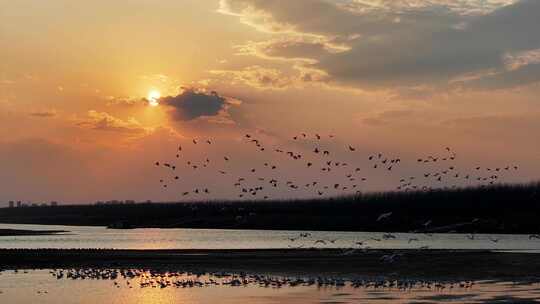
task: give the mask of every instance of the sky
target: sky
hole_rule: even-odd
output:
[[[183,200],[321,197],[360,192],[474,185],[487,183],[536,181],[540,172],[540,34],[540,0],[293,0],[163,0],[81,1],[59,0],[0,0],[0,195],[0,201],[17,200],[37,202],[90,203],[100,200],[175,201]],[[322,171],[330,160],[331,172]],[[279,186],[271,187],[271,179],[278,180]],[[399,160],[389,171],[391,160]],[[285,154],[302,155],[301,159]]]

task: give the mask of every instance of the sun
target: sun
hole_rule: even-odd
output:
[[[151,90],[150,92],[149,90],[147,97],[148,103],[149,105],[154,107],[159,105],[159,100],[161,96],[160,92],[156,90]]]

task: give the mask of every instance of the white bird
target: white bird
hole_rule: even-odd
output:
[[[389,218],[392,214],[392,212],[387,212],[389,213],[384,213],[380,215],[379,216],[377,219],[377,221],[381,221],[381,220]]]
[[[397,254],[393,253],[395,254],[390,254],[384,255],[380,258],[381,260],[382,261],[386,263],[393,263],[403,254]]]
[[[395,239],[396,238],[393,234],[387,233],[385,234],[381,237],[385,240],[391,239]]]
[[[419,241],[419,239],[417,238],[409,238],[408,242],[409,244],[414,241]]]

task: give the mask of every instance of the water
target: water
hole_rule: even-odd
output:
[[[147,228],[127,230],[116,230],[98,227],[10,224],[0,224],[0,229],[45,230],[66,230],[70,233],[56,235],[34,236],[0,236],[0,248],[60,248],[64,249],[75,248],[132,249],[258,249],[309,248],[313,247],[322,248],[359,248],[386,249],[409,249],[425,247],[432,249],[482,249],[514,251],[540,252],[540,240],[530,239],[528,235],[492,235],[476,234],[472,240],[471,235],[459,234],[422,234],[400,233],[391,234],[396,238],[384,239],[384,233],[360,232],[309,232],[308,237],[300,237],[303,232],[297,231],[228,230],[218,229],[214,230],[202,229],[161,229]]]
[[[46,270],[18,271],[10,271],[0,272],[0,303],[85,304],[102,303],[121,304],[134,303],[138,304],[199,303],[218,303],[229,304],[244,303],[263,304],[286,303],[391,303],[469,303],[537,303],[540,299],[540,283],[522,283],[479,281],[470,287],[451,286],[447,285],[444,289],[424,288],[420,287],[411,289],[361,287],[355,288],[348,284],[342,287],[317,287],[317,285],[292,287],[284,286],[280,288],[264,287],[254,284],[236,287],[220,285],[214,286],[185,288],[172,286],[164,288],[148,286],[140,287],[141,278],[121,278],[103,280],[89,279],[82,280],[64,279],[58,280]],[[220,280],[211,276],[198,277],[201,282],[211,279]],[[189,279],[178,277],[170,280]]]
[[[57,272],[66,270],[18,270],[0,271],[0,303],[39,303],[50,304],[57,303],[76,304],[105,303],[120,304],[135,303],[139,304],[154,303],[160,304],[177,303],[220,303],[227,304],[246,303],[263,304],[286,303],[423,303],[516,303],[540,303],[540,283],[516,282],[477,281],[472,286],[462,287],[457,284],[438,289],[419,286],[404,290],[393,287],[355,287],[349,281],[342,287],[309,285],[292,286],[285,284],[280,287],[264,287],[255,280],[245,285],[235,287],[222,283],[239,274],[229,274],[225,277],[214,274],[195,275],[186,273],[174,274],[158,274],[144,270],[136,270],[147,274],[130,277],[120,276],[110,279],[91,277],[72,279],[65,275],[58,279]],[[0,248],[97,248],[120,249],[258,249],[298,247],[341,248],[361,247],[397,249],[428,247],[434,249],[483,249],[540,252],[540,240],[530,239],[528,235],[477,235],[451,234],[415,234],[401,233],[391,234],[396,237],[383,240],[384,233],[346,232],[308,232],[308,236],[300,237],[307,232],[291,231],[224,230],[190,229],[149,229],[113,230],[100,227],[0,224],[0,229],[45,230],[66,230],[70,232],[61,235],[0,237]],[[189,288],[177,287],[174,283],[186,280],[222,282],[221,283]],[[172,282],[163,289],[157,282]],[[140,284],[152,280],[150,285]],[[356,242],[364,242],[360,247]]]

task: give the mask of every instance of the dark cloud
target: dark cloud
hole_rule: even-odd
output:
[[[453,78],[463,74],[490,69],[497,69],[504,73],[505,66],[503,59],[506,53],[538,48],[540,47],[540,36],[533,34],[540,25],[540,1],[522,1],[516,4],[502,8],[484,16],[465,17],[455,16],[456,20],[462,19],[465,24],[463,29],[451,27],[447,28],[437,26],[432,30],[418,31],[403,24],[403,32],[372,42],[356,41],[350,52],[322,58],[318,66],[326,70],[338,80],[362,84],[370,86],[407,85],[413,86],[422,84],[445,83]],[[534,73],[534,78],[540,81],[540,74]],[[439,19],[433,18],[432,22],[437,23]],[[447,14],[456,14],[449,11]]]
[[[287,43],[282,40],[255,46],[262,55],[296,58],[304,51],[306,59],[316,59],[315,63],[304,65],[327,72],[331,81],[363,88],[413,87],[422,85],[441,86],[451,86],[453,79],[468,74],[494,70],[500,75],[493,77],[490,73],[484,82],[461,82],[460,85],[487,87],[508,87],[521,84],[521,80],[527,83],[540,81],[539,69],[526,67],[540,64],[533,62],[525,65],[520,73],[509,71],[504,59],[506,55],[540,48],[540,35],[535,34],[540,26],[540,0],[522,0],[506,6],[487,5],[482,1],[471,1],[461,7],[450,1],[418,1],[418,6],[406,6],[407,1],[366,1],[380,4],[371,6],[351,1],[334,2],[319,0],[277,1],[245,0],[225,0],[222,9],[239,16],[244,23],[267,30],[287,35],[292,42]],[[342,43],[346,48],[329,52],[337,42]],[[300,35],[307,42],[295,43]],[[520,76],[517,81],[514,75]]]
[[[182,93],[176,96],[169,96],[160,98],[160,103],[172,108],[172,115],[175,120],[186,120],[188,121],[203,117],[227,116],[227,111],[231,105],[239,104],[239,101],[220,96],[216,91],[207,92],[203,91],[198,91],[194,89],[185,89]]]

